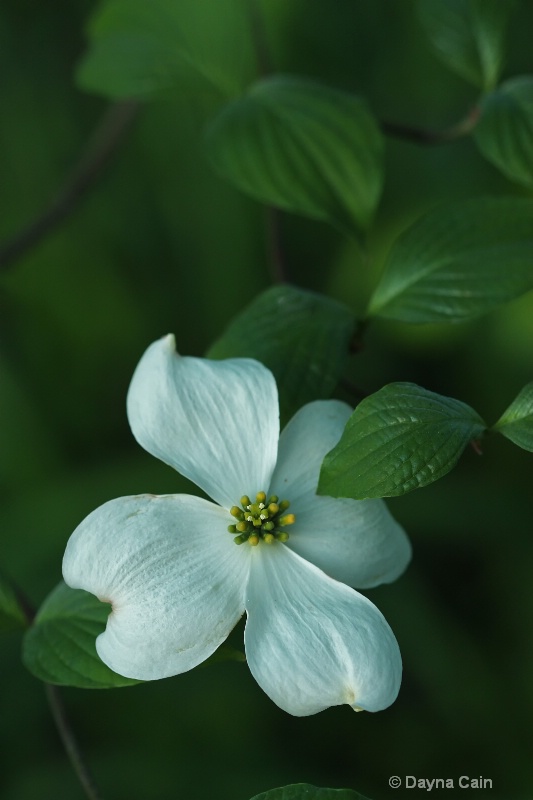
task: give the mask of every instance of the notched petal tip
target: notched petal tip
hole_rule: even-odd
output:
[[[176,341],[174,333],[170,333],[163,336],[159,341],[164,344],[169,351],[178,355],[176,347]]]

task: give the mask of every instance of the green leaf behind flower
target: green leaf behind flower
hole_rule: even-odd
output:
[[[0,633],[27,627],[28,623],[27,616],[18,597],[8,581],[0,573]]]
[[[533,200],[517,198],[491,198],[485,197],[463,201],[437,208],[425,214],[403,233],[392,246],[380,281],[370,301],[369,314],[414,323],[443,322],[459,322],[474,318],[533,288]]]
[[[318,489],[319,494],[362,499],[401,495],[434,482],[449,472],[456,463],[467,444],[485,431],[486,424],[473,409],[461,401],[434,393],[412,383],[391,383],[360,403],[349,420],[338,445],[326,455],[322,465]]]
[[[472,134],[482,154],[508,178],[533,189],[533,76],[520,76],[507,81],[496,90],[485,97],[481,105],[481,117]]]
[[[492,429],[500,433],[504,436],[523,449],[533,452],[533,382],[530,382],[522,389]]]
[[[261,294],[232,321],[221,338],[214,343],[206,355],[210,358],[251,357],[260,361],[272,371],[277,381],[282,417],[286,421],[305,403],[330,396],[338,382],[348,357],[350,341],[354,331],[355,319],[349,308],[327,297],[286,285],[270,288]]]
[[[216,170],[239,189],[258,200],[275,207],[325,221],[352,235],[369,226],[381,193],[383,174],[382,160],[383,140],[376,121],[362,100],[350,94],[299,78],[278,75],[255,84],[244,97],[225,107],[209,128],[206,141],[208,154]]]
[[[419,0],[418,7],[419,17],[435,53],[445,65],[479,88],[489,90],[497,83],[502,67],[505,48],[505,35],[509,16],[513,9],[514,0]]]
[[[250,800],[370,800],[357,792],[349,789],[338,789],[320,788],[307,784],[300,783],[270,790],[255,796]]]

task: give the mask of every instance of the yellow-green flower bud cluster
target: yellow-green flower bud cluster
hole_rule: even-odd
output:
[[[254,503],[247,495],[240,498],[240,506],[233,506],[230,510],[230,514],[238,521],[228,526],[228,531],[233,534],[237,534],[233,541],[239,545],[247,542],[253,546],[257,546],[261,540],[269,545],[277,541],[286,542],[290,536],[283,528],[295,522],[295,515],[291,513],[285,513],[290,505],[288,500],[279,501],[278,496],[273,495],[268,498],[265,492],[258,492]]]

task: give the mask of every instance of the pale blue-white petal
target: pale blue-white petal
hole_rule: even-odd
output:
[[[287,498],[292,502],[300,496],[316,492],[321,464],[326,454],[338,443],[352,410],[347,404],[336,400],[313,401],[302,407],[293,417],[282,432],[279,441],[277,462],[270,485],[270,494],[277,494],[282,498]]]
[[[394,520],[383,500],[365,500],[339,499],[315,495],[322,459],[337,443],[352,410],[345,404],[337,401],[318,401],[304,406],[293,418],[281,434],[278,459],[270,490],[291,501],[291,511],[296,515],[296,523],[290,527],[290,539],[286,545],[334,578],[357,588],[367,588],[395,580],[405,569],[411,558],[411,545],[402,527]]]
[[[244,592],[250,565],[250,548],[236,547],[226,527],[232,520],[227,511],[205,500],[187,495],[141,495],[113,500],[96,509],[78,527],[69,539],[63,562],[63,575],[67,584],[90,592],[112,605],[106,629],[98,638],[96,645],[99,656],[111,669],[124,676],[141,680],[159,679],[187,671],[203,661],[222,643],[242,615],[244,608]]]
[[[245,601],[248,616],[245,633],[246,654],[251,671],[261,687],[279,707],[296,716],[311,715],[333,705],[347,704],[358,710],[379,711],[389,706],[397,696],[401,681],[401,658],[397,642],[384,617],[370,601],[351,588],[332,579],[280,543],[260,544],[252,555],[252,563]]]
[[[309,495],[299,497],[291,507],[296,516],[296,523],[290,527],[290,537],[287,546],[334,578],[356,588],[364,589],[393,581],[403,573],[411,558],[411,545],[403,529],[393,518],[382,500],[369,500],[361,501]]]
[[[231,359],[220,361],[180,356],[176,351],[174,337],[169,335],[151,345],[141,359],[134,373],[127,397],[128,418],[135,438],[150,453],[170,465],[199,486],[219,504],[228,508],[239,503],[240,497],[266,490],[276,461],[279,430],[279,414],[277,388],[272,373],[260,363],[251,359]]]

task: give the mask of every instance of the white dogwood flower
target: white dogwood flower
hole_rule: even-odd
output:
[[[310,715],[338,703],[377,712],[394,702],[401,682],[401,659],[396,639],[381,613],[369,600],[350,587],[367,588],[393,580],[405,569],[411,554],[408,538],[380,500],[357,501],[315,495],[321,462],[338,441],[352,410],[345,404],[334,400],[312,402],[300,409],[280,435],[277,387],[271,371],[252,359],[211,360],[178,356],[173,335],[149,346],[134,374],[128,394],[128,417],[135,438],[148,451],[196,483],[214,502],[188,495],[141,495],[114,499],[95,510],[78,526],[67,544],[62,571],[67,585],[89,591],[111,606],[106,628],[95,643],[101,660],[120,675],[141,680],[160,679],[190,670],[210,656],[222,643],[246,610],[245,648],[248,664],[259,685],[279,707],[296,716]]]

